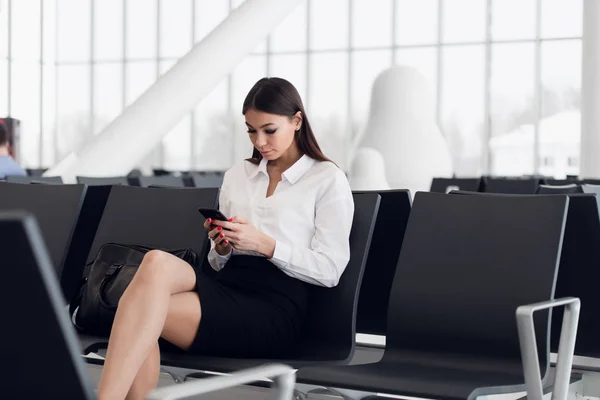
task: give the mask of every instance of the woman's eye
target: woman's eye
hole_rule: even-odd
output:
[[[264,131],[268,134],[273,134],[278,130],[274,129],[276,130],[266,130]]]
[[[251,134],[257,133],[256,132],[256,130],[248,130],[247,132]]]

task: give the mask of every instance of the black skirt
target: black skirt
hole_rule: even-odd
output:
[[[197,335],[189,351],[196,353],[224,357],[247,358],[273,358],[284,357],[298,339],[306,312],[308,300],[308,284],[289,276],[265,258],[253,256],[232,256],[223,269],[212,279],[196,268],[196,289],[199,295],[202,315]]]

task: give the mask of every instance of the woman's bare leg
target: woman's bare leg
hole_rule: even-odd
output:
[[[152,251],[147,253],[136,274],[120,301],[112,328],[105,362],[98,390],[98,400],[113,400],[124,399],[141,367],[157,344],[157,341],[163,330],[168,313],[172,295],[193,290],[196,282],[195,273],[190,265],[176,257],[162,251]]]
[[[196,335],[201,315],[198,293],[192,292],[185,292],[177,294],[171,296],[167,318],[162,331],[161,337],[183,349],[188,349],[191,345]],[[126,398],[128,400],[133,400],[144,399],[149,391],[155,388],[158,382],[160,370],[160,349],[157,341],[156,345],[144,362],[137,374]]]
[[[160,351],[158,343],[157,341],[154,347],[140,368],[132,384],[126,397],[126,400],[133,400],[144,399],[149,391],[156,387],[158,383],[160,372]]]

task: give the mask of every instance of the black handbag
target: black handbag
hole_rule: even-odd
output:
[[[70,309],[73,316],[73,322],[78,329],[86,333],[106,336],[110,334],[119,300],[133,278],[146,253],[157,248],[153,248],[140,245],[132,245],[113,243],[107,243],[100,248],[92,264],[88,278],[83,283],[77,296],[71,303]],[[159,249],[169,253],[187,262],[194,268],[196,267],[196,254],[189,248],[171,250]]]

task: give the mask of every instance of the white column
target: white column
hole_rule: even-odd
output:
[[[583,31],[581,107],[582,107],[580,165],[580,178],[600,178],[600,0],[584,0]]]
[[[231,14],[201,42],[194,46],[190,52],[179,60],[175,65],[99,134],[95,136],[76,154],[69,155],[45,174],[62,176],[65,182],[74,182],[76,176],[117,176],[126,174],[139,163],[142,158],[158,144],[163,137],[188,113],[258,45],[302,0],[248,0],[231,13]]]

